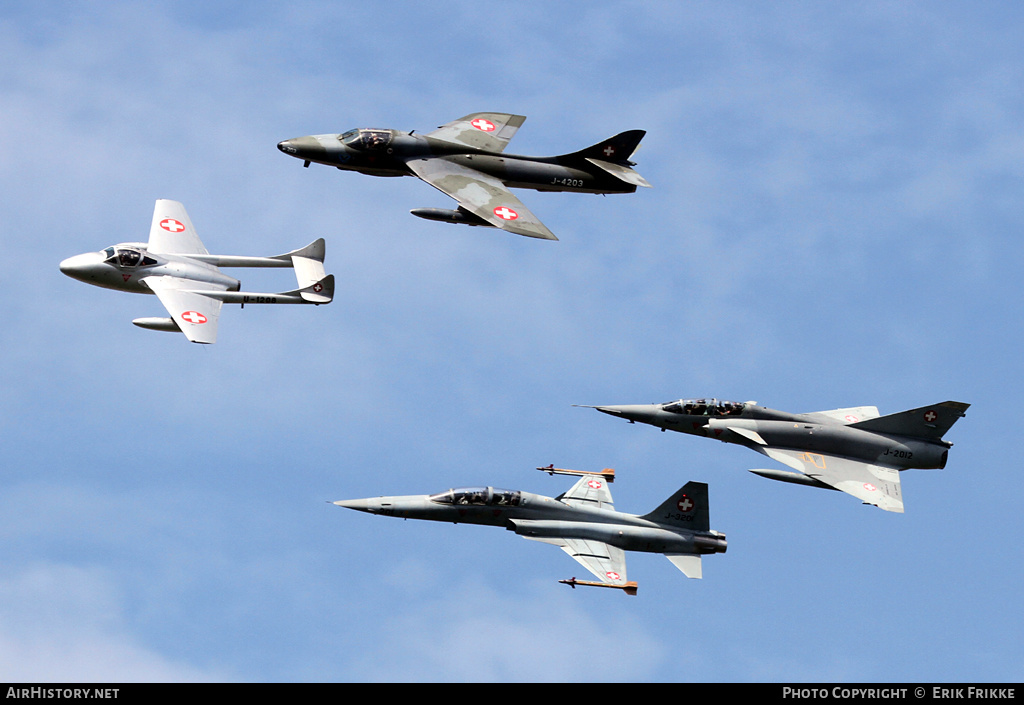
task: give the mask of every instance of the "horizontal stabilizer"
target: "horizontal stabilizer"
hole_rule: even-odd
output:
[[[700,555],[692,554],[665,554],[669,561],[674,565],[689,578],[694,579],[702,579],[702,563]]]
[[[621,180],[632,185],[641,187],[652,188],[652,185],[637,172],[630,167],[598,159],[588,157],[586,160],[590,163],[600,168]]]
[[[326,274],[323,261],[302,256],[293,255],[291,258],[296,276],[299,289],[304,289],[313,285],[325,279]]]

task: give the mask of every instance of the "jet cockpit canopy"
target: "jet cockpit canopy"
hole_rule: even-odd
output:
[[[346,132],[341,135],[339,139],[345,146],[362,151],[371,151],[380,150],[387,147],[391,142],[393,138],[393,134],[391,130],[358,128]]]
[[[429,496],[430,501],[445,504],[487,506],[518,506],[521,501],[521,492],[505,490],[491,487],[478,487],[474,488],[457,488]]]
[[[156,260],[149,256],[139,249],[122,245],[107,247],[103,252],[105,258],[104,262],[126,268],[136,267],[140,265],[147,266],[157,264]]]
[[[662,405],[662,410],[666,412],[697,416],[728,416],[741,414],[745,406],[744,403],[712,399],[680,400],[666,403]]]

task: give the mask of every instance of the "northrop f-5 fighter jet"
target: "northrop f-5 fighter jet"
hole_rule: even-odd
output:
[[[156,201],[148,243],[122,243],[98,252],[87,253],[69,258],[60,263],[60,270],[68,276],[96,286],[132,292],[156,295],[172,317],[141,318],[133,320],[134,325],[154,330],[180,331],[193,343],[212,343],[216,341],[219,314],[223,303],[256,304],[282,304],[289,303],[324,304],[332,302],[335,277],[324,273],[325,242],[322,238],[301,249],[271,257],[222,256],[209,254],[197,236],[183,205],[179,202],[161,199]],[[299,284],[296,290],[280,293],[256,293],[240,292],[240,281],[220,272],[218,267],[293,267]]]
[[[598,582],[573,579],[559,581],[574,587],[580,585],[622,589],[629,594],[636,594],[637,583],[627,581],[625,551],[661,552],[689,578],[702,578],[701,555],[726,552],[726,535],[709,529],[708,486],[699,482],[689,482],[649,514],[639,516],[615,511],[608,485],[614,478],[614,471],[590,472],[549,467],[537,468],[546,473],[582,476],[571,489],[555,498],[524,492],[484,487],[453,489],[433,495],[398,496],[336,501],[338,506],[379,515],[449,522],[501,526],[526,538],[559,546],[598,578]]]
[[[628,161],[646,132],[639,130],[627,131],[575,153],[546,158],[505,155],[503,151],[526,117],[499,113],[473,113],[425,134],[388,129],[353,129],[345,133],[308,136],[281,141],[278,149],[303,161],[306,168],[312,162],[377,176],[416,176],[458,201],[458,210],[424,208],[411,211],[414,215],[432,220],[498,228],[529,237],[558,240],[510,191],[508,187],[552,191],[570,191],[601,194],[634,192],[638,186],[651,187],[633,168],[634,162]]]
[[[758,406],[755,402],[738,403],[711,399],[683,399],[662,404],[589,407],[607,414],[669,430],[708,437],[749,447],[799,472],[755,468],[751,472],[770,479],[828,489],[840,490],[887,511],[903,513],[904,509],[898,472],[907,469],[940,469],[945,467],[950,443],[941,438],[958,419],[964,416],[969,404],[949,401],[881,417],[876,407],[868,406],[798,414],[794,414]]]

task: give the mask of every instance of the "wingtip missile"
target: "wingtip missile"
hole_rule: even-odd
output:
[[[630,581],[622,584],[615,584],[593,581],[578,580],[576,577],[566,580],[558,580],[559,583],[568,585],[574,589],[577,585],[619,589],[623,590],[626,594],[636,596],[639,585],[634,581]]]
[[[605,468],[600,471],[584,471],[560,468],[555,468],[552,463],[548,466],[535,468],[540,471],[545,472],[552,476],[556,474],[580,476],[601,476],[609,483],[613,483],[615,478],[615,470],[611,468]]]

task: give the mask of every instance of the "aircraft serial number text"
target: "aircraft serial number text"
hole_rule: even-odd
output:
[[[581,187],[584,185],[584,181],[582,179],[560,178],[554,178],[551,183],[553,184],[572,187]]]

